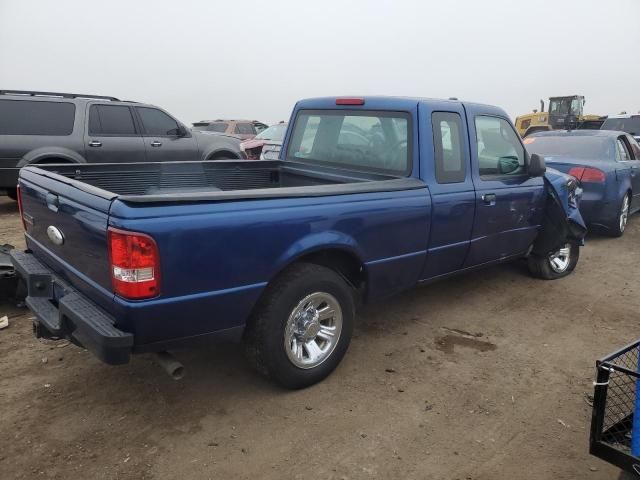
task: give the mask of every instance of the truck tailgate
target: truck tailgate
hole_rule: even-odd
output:
[[[65,181],[60,177],[56,178],[46,175],[23,170],[20,176],[21,201],[26,230],[26,244],[38,258],[79,290],[103,305],[113,297],[110,277],[107,244],[108,213],[112,200],[108,195],[101,195],[84,191]]]

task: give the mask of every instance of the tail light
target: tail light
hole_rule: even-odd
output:
[[[108,232],[108,238],[109,258],[113,288],[116,294],[128,299],[143,299],[158,296],[160,291],[159,253],[155,242],[150,236],[140,233],[121,230],[109,227]]]
[[[20,185],[18,184],[16,188],[16,193],[19,211],[19,213],[23,227],[23,228],[26,232],[27,229],[25,220],[24,215],[22,198],[22,194]]]
[[[589,183],[605,183],[606,177],[604,172],[598,169],[589,167],[574,167],[570,169],[569,174],[575,177],[582,183],[586,182]]]

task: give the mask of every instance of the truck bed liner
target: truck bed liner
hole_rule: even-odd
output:
[[[190,162],[137,163],[113,164],[49,164],[23,168],[22,176],[27,180],[33,175],[47,176],[93,194],[110,199],[117,197],[122,201],[137,202],[203,201],[322,196],[426,188],[423,181],[413,178],[402,178],[374,173],[306,165],[281,161],[198,161]]]

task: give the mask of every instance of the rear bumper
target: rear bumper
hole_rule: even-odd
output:
[[[135,339],[132,334],[114,327],[115,319],[93,302],[55,275],[53,271],[43,264],[31,253],[12,250],[10,256],[17,273],[25,282],[27,289],[26,303],[35,316],[34,325],[34,332],[37,337],[56,339],[67,339],[87,349],[104,362],[112,365],[128,363]]]
[[[613,203],[600,198],[591,200],[582,198],[579,208],[581,213],[586,223],[590,225],[594,225],[608,227],[614,222],[615,222],[618,214],[619,205]]]

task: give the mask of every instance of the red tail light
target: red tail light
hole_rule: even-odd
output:
[[[159,255],[156,243],[150,236],[140,233],[121,230],[109,227],[108,236],[109,259],[111,272],[112,283],[115,293],[125,298],[132,299],[141,299],[154,297],[160,294],[160,285]]]
[[[589,167],[574,167],[570,169],[569,174],[577,178],[580,182],[597,183],[605,183],[606,177],[604,172],[598,169]]]
[[[343,97],[341,98],[337,98],[336,101],[336,105],[346,105],[359,106],[364,105],[365,101],[364,102],[364,98]]]
[[[27,229],[26,224],[24,217],[22,198],[22,194],[20,185],[17,185],[16,190],[17,199],[20,217],[22,222],[23,228],[26,232]]]

